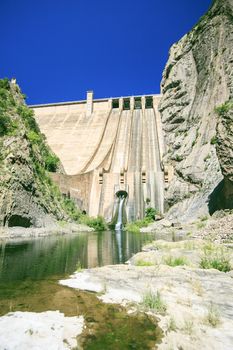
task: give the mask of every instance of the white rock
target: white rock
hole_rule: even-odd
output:
[[[57,311],[49,311],[40,313],[28,312],[18,312],[10,313],[0,318],[0,350],[63,350],[70,349],[77,346],[77,342],[76,337],[81,334],[84,326],[84,319],[82,316],[78,317],[65,317],[64,314]]]

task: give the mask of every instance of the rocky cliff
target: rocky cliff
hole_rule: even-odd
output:
[[[231,101],[233,97],[233,0],[215,0],[206,15],[202,17],[192,30],[170,49],[170,56],[164,71],[161,86],[163,96],[159,108],[161,113],[167,148],[163,161],[174,168],[174,175],[165,191],[166,206],[169,211],[169,216],[181,220],[188,220],[202,214],[226,207],[233,207],[233,202],[231,193],[232,189],[233,162],[232,155],[233,142]],[[221,109],[226,103],[229,108],[225,114],[221,113]],[[228,199],[225,198],[224,189],[227,180]]]
[[[67,210],[67,206],[65,201],[49,176],[48,171],[53,171],[59,166],[59,161],[46,144],[43,136],[40,132],[33,116],[33,112],[24,104],[23,98],[18,86],[13,82],[12,83],[5,79],[0,81],[0,226],[21,226],[26,227],[33,226],[37,227],[46,226],[52,224],[57,220],[68,219]]]

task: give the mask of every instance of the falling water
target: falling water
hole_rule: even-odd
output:
[[[125,200],[124,196],[121,196],[120,199],[118,214],[118,218],[117,222],[115,226],[115,229],[116,231],[121,230],[122,226],[122,214],[123,210],[124,198]]]

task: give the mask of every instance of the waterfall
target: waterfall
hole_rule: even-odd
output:
[[[118,213],[118,217],[117,222],[115,226],[115,229],[116,231],[121,230],[122,226],[122,220],[123,206],[125,197],[123,196],[121,196],[120,199]]]

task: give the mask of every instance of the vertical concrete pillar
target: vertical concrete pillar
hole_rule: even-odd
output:
[[[112,108],[112,104],[113,100],[111,97],[108,101],[108,110],[111,110]]]
[[[146,102],[145,96],[142,96],[141,98],[141,102],[142,110],[146,109],[145,108]]]
[[[130,97],[130,110],[134,110],[134,97]]]
[[[119,110],[123,110],[123,99],[122,96],[119,100]]]
[[[93,111],[93,95],[94,95],[93,91],[87,91],[86,107],[86,114],[87,116],[91,116],[91,115]]]

